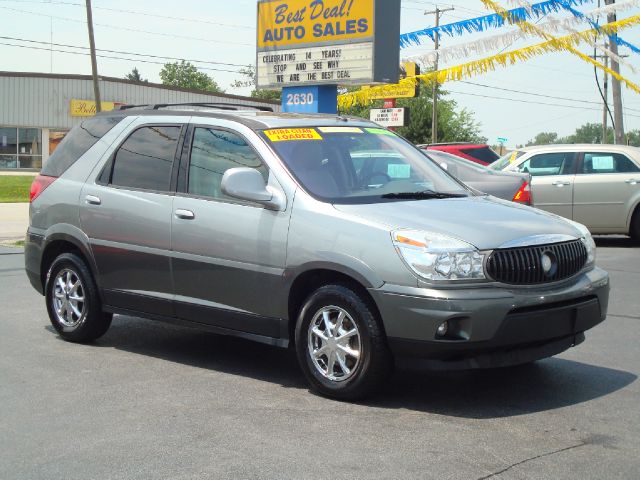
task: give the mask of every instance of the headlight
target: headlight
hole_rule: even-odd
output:
[[[587,261],[585,267],[590,267],[595,264],[596,256],[596,245],[594,240],[590,232],[586,226],[577,222],[570,220],[566,220],[570,223],[577,229],[581,232],[581,239],[586,249],[587,253]]]
[[[410,230],[395,230],[392,234],[393,243],[402,258],[412,271],[422,278],[432,281],[466,280],[485,279],[483,264],[485,256],[478,251],[473,245],[457,239],[443,235],[429,232]]]

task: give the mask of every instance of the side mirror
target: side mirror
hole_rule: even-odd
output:
[[[275,210],[280,210],[284,209],[286,202],[283,194],[279,191],[271,187],[267,186],[261,173],[255,169],[249,168],[233,168],[226,171],[223,176],[221,183],[221,189],[224,194],[228,196],[261,204],[270,209]]]

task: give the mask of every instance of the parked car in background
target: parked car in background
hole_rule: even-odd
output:
[[[435,150],[425,151],[425,154],[456,178],[472,188],[496,197],[528,205],[534,205],[530,187],[531,177],[529,173],[509,172],[497,171],[451,154]]]
[[[571,145],[552,145],[528,147],[511,152],[492,164],[490,168],[495,170],[528,173],[532,175],[532,190],[538,207],[586,225],[593,234],[626,234],[640,241],[640,149],[636,147],[613,145]]]
[[[501,157],[486,144],[480,144],[460,142],[456,142],[454,143],[443,143],[418,145],[419,148],[427,150],[436,150],[441,151],[484,165],[491,164]]]

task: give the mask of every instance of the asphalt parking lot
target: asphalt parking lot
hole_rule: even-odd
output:
[[[399,371],[377,398],[360,404],[339,403],[311,394],[291,352],[239,340],[117,315],[109,332],[93,346],[74,345],[60,340],[49,324],[42,298],[31,288],[23,271],[23,256],[19,249],[0,249],[0,479],[82,479],[323,478],[546,479],[631,479],[640,476],[640,390],[637,378],[640,372],[640,248],[631,246],[627,238],[598,238],[598,264],[611,273],[613,287],[608,320],[588,333],[583,344],[559,356],[528,366],[489,371],[442,373]]]

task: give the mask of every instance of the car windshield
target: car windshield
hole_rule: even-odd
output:
[[[522,156],[526,152],[518,150],[514,150],[501,157],[493,163],[487,166],[494,170],[502,170]]]
[[[265,130],[261,133],[304,189],[318,199],[331,203],[373,203],[398,200],[418,200],[470,196],[470,192],[409,143],[387,130],[379,128],[351,127],[339,127],[295,128]]]

